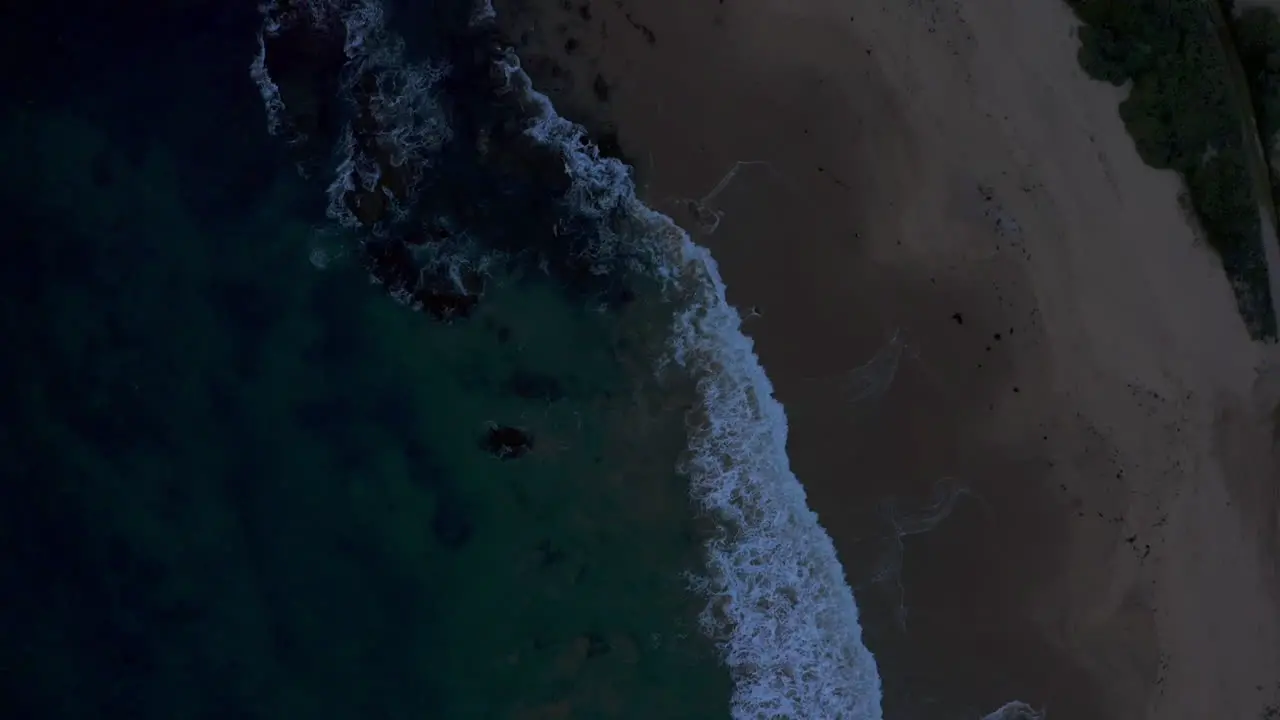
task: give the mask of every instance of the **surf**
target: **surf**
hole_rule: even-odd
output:
[[[674,368],[695,378],[699,406],[687,416],[688,452],[679,470],[687,477],[693,502],[719,527],[706,547],[706,570],[688,577],[689,588],[704,599],[700,629],[715,641],[734,684],[731,713],[735,720],[774,718],[850,720],[878,720],[881,716],[881,683],[874,658],[863,642],[858,608],[830,538],[808,506],[804,489],[791,469],[786,450],[788,427],[785,411],[740,324],[740,314],[726,301],[726,287],[714,258],[671,219],[644,204],[637,194],[630,167],[617,159],[602,156],[583,128],[560,116],[547,96],[536,89],[513,51],[505,51],[494,69],[506,79],[501,92],[515,95],[528,117],[523,133],[558,154],[569,182],[562,201],[594,230],[585,250],[598,274],[607,274],[620,261],[629,271],[650,275],[678,308],[670,324],[666,355],[657,359],[657,373]],[[434,86],[448,71],[447,66],[411,65],[403,58],[403,42],[387,29],[377,1],[314,0],[264,6],[264,38],[295,22],[341,27],[346,79],[372,71],[385,98],[363,99],[365,106],[386,110],[375,126],[389,130],[361,147],[346,128],[335,151],[339,172],[329,192],[329,216],[336,224],[355,227],[362,223],[349,199],[362,193],[386,203],[390,214],[411,201],[417,177],[449,137],[447,122],[434,99]],[[268,115],[268,131],[289,135],[292,143],[306,140],[301,129],[285,127],[283,95],[266,70],[266,44],[261,41],[249,73],[261,91]],[[493,7],[484,1],[472,11],[473,24],[493,23]],[[392,159],[380,165],[369,160],[370,147]],[[391,185],[381,174],[388,172],[409,174]],[[353,88],[345,81],[339,91],[350,94]]]
[[[603,217],[619,211],[641,222],[649,233],[627,240],[644,243],[651,270],[672,295],[682,296],[684,306],[671,327],[669,359],[695,376],[702,406],[689,425],[689,454],[684,467],[696,503],[720,524],[721,533],[709,543],[707,573],[691,579],[691,588],[707,598],[701,629],[717,641],[735,681],[734,720],[765,718],[833,718],[860,720],[880,718],[881,687],[874,659],[862,641],[857,606],[830,538],[807,505],[804,489],[790,468],[786,447],[788,427],[784,410],[741,325],[739,313],[727,303],[725,283],[709,250],[697,244],[670,218],[648,207],[638,198],[629,168],[617,159],[602,157],[581,127],[558,116],[549,98],[535,89],[513,53],[508,53],[505,67],[515,91],[523,93],[538,112],[527,133],[562,152],[574,202],[587,215]],[[601,254],[619,239],[606,236],[601,238]]]

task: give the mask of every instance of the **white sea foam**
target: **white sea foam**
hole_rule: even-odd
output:
[[[369,99],[367,107],[377,129],[374,141],[393,167],[410,174],[404,179],[411,196],[425,170],[432,165],[433,155],[453,136],[447,118],[437,98],[436,85],[448,75],[449,67],[445,63],[409,62],[405,56],[404,39],[388,29],[380,0],[361,0],[340,15],[345,31],[344,50],[348,58],[342,91],[349,96],[359,78],[367,74],[374,79],[376,90]]]
[[[771,385],[740,326],[740,315],[726,302],[725,285],[708,250],[697,245],[672,220],[644,205],[637,197],[629,169],[616,159],[601,157],[581,128],[557,115],[548,97],[536,91],[514,55],[508,55],[505,68],[512,88],[525,96],[538,111],[528,135],[561,151],[572,184],[568,194],[579,212],[604,218],[623,210],[650,230],[646,237],[621,238],[604,226],[596,254],[607,257],[619,242],[642,242],[665,286],[685,299],[685,309],[673,323],[671,358],[696,375],[704,413],[690,427],[690,454],[686,467],[697,501],[724,524],[725,532],[709,545],[709,571],[694,584],[709,600],[702,619],[705,632],[717,639],[735,683],[732,710],[734,720],[871,720],[881,717],[881,689],[874,659],[862,641],[857,608],[831,541],[806,504],[805,492],[790,468],[786,451],[787,423],[782,406],[774,399]]]
[[[359,229],[362,225],[346,203],[346,196],[356,190],[357,169],[356,150],[354,136],[349,126],[345,126],[334,153],[339,158],[334,178],[326,189],[327,204],[326,215],[344,228]]]
[[[265,66],[266,53],[263,35],[260,32],[258,39],[259,49],[250,68],[250,75],[258,88],[267,114],[267,130],[270,135],[276,135],[280,129],[282,116],[285,110],[285,106],[280,94],[280,90],[271,77]]]
[[[266,69],[266,38],[275,37],[297,22],[332,30],[343,29],[343,51],[348,59],[341,75],[340,94],[355,108],[354,84],[367,75],[373,78],[376,89],[365,106],[376,129],[373,140],[384,159],[401,173],[404,199],[385,193],[393,215],[411,201],[425,171],[431,167],[434,156],[453,134],[438,98],[437,86],[451,70],[446,63],[408,62],[402,37],[388,30],[381,0],[298,0],[283,7],[273,0],[258,7],[264,16],[264,25],[259,35],[259,49],[249,71],[262,96],[268,117],[268,132],[278,133],[286,110],[279,87]],[[358,187],[371,191],[381,179],[380,162],[358,150],[349,127],[335,149],[337,173],[329,188],[329,213],[332,218],[352,228],[360,225],[348,209],[335,199]]]
[[[491,0],[477,0],[472,12],[470,19],[470,26],[475,27],[487,24],[496,18],[496,12]]]

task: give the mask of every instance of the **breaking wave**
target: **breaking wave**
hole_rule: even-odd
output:
[[[536,91],[513,53],[507,55],[506,69],[514,87],[540,110],[527,133],[563,152],[572,201],[585,214],[602,218],[622,211],[645,224],[649,233],[631,238],[602,237],[599,252],[608,253],[613,242],[639,242],[669,293],[682,298],[684,309],[675,317],[670,340],[671,359],[696,376],[703,407],[689,425],[689,451],[685,466],[696,501],[723,525],[721,534],[709,544],[708,573],[693,579],[693,588],[709,599],[701,618],[704,632],[717,640],[735,683],[733,718],[740,720],[772,718],[867,720],[880,717],[881,688],[874,658],[862,642],[858,611],[832,543],[806,502],[805,491],[788,466],[786,416],[748,338],[741,331],[739,314],[727,303],[724,283],[709,250],[696,244],[670,219],[639,201],[629,168],[616,159],[602,157],[581,128],[557,115],[548,97]]]
[[[707,599],[701,629],[716,641],[734,682],[732,713],[734,719],[873,720],[881,717],[881,685],[874,658],[863,643],[858,610],[831,541],[806,503],[806,493],[788,465],[786,417],[734,309],[726,302],[725,286],[713,257],[667,217],[646,206],[638,199],[629,166],[602,155],[581,127],[559,116],[547,97],[535,89],[514,53],[507,51],[494,69],[505,77],[504,92],[517,98],[530,118],[524,134],[560,155],[569,182],[563,200],[593,231],[584,251],[594,273],[606,274],[619,263],[654,277],[681,309],[674,315],[664,367],[673,364],[695,377],[702,406],[688,417],[688,451],[681,470],[689,477],[693,498],[721,529],[707,547],[707,570],[689,581],[692,589]],[[337,178],[329,189],[329,218],[347,227],[369,226],[360,201],[396,208],[407,205],[419,178],[452,135],[435,86],[449,71],[448,65],[406,61],[402,41],[387,29],[377,0],[283,0],[264,6],[263,38],[272,38],[300,21],[339,32],[346,61],[337,90],[357,111],[375,116],[361,128],[346,126],[336,149]],[[286,96],[271,78],[265,61],[269,43],[264,44],[250,71],[266,103],[269,130],[298,139],[304,130],[287,127]],[[481,257],[477,248],[461,254],[437,252],[430,262],[464,264]],[[493,8],[485,1],[471,11],[471,23],[492,22]]]

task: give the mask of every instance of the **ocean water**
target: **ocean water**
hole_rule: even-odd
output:
[[[308,146],[323,118],[291,116],[289,109],[304,95],[297,81],[277,80],[272,58],[320,35],[333,47],[337,92],[352,109],[338,134],[337,171],[329,186],[328,216],[339,225],[396,243],[398,236],[444,227],[423,244],[432,249],[416,266],[452,282],[446,292],[482,296],[485,280],[467,278],[478,269],[485,277],[534,260],[549,275],[569,282],[575,295],[615,300],[609,285],[620,281],[639,290],[621,305],[654,304],[645,334],[653,338],[645,355],[659,379],[673,374],[683,416],[667,421],[681,428],[686,445],[675,466],[697,513],[710,525],[702,538],[703,566],[684,571],[690,594],[706,603],[699,615],[699,632],[714,644],[732,686],[730,714],[736,717],[873,717],[879,714],[879,680],[872,657],[861,642],[857,610],[830,541],[804,503],[804,492],[787,466],[785,416],[739,325],[739,316],[724,300],[724,287],[711,257],[668,219],[644,206],[636,197],[629,170],[620,160],[602,157],[582,129],[558,116],[548,99],[533,88],[517,57],[492,36],[492,9],[486,4],[469,7],[472,57],[456,61],[457,54],[409,59],[405,37],[387,20],[387,8],[378,2],[325,2],[268,6],[260,50],[252,70],[268,113],[268,129],[300,147]],[[438,192],[456,176],[447,149],[457,144],[484,157],[515,146],[525,164],[549,153],[555,168],[556,212],[525,214],[524,235],[513,245],[477,221],[450,217]],[[449,76],[463,76],[466,91],[488,90],[488,102],[502,107],[503,126],[458,127]],[[420,296],[431,281],[421,279],[390,289],[409,305],[431,305]],[[483,197],[473,190],[460,204],[472,207]]]
[[[21,718],[771,718],[867,720],[880,717],[880,680],[836,553],[788,466],[785,416],[731,306],[713,258],[667,218],[640,203],[625,162],[602,155],[580,128],[559,117],[496,34],[491,7],[466,1],[276,0],[259,7],[178,0],[120,12],[51,2],[7,26],[7,52],[48,60],[9,82],[0,143],[7,161],[1,188],[11,236],[3,245],[4,326],[3,489],[3,663]],[[990,717],[1032,716],[1016,703]]]

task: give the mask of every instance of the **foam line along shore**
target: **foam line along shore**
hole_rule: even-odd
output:
[[[559,153],[567,180],[564,196],[575,216],[594,224],[582,252],[602,274],[623,257],[628,269],[650,272],[680,309],[671,327],[667,360],[695,376],[702,405],[688,417],[690,446],[684,468],[695,500],[721,527],[708,547],[708,570],[691,578],[692,590],[706,597],[701,629],[719,643],[734,680],[734,717],[869,718],[879,717],[879,680],[873,659],[861,641],[857,609],[830,541],[805,503],[804,491],[787,465],[785,415],[740,326],[738,313],[726,303],[724,285],[708,251],[692,243],[685,231],[638,200],[630,169],[617,159],[603,157],[583,129],[559,116],[546,96],[536,91],[513,53],[505,52],[497,62],[506,82],[497,95],[515,95],[528,117],[525,134]],[[395,219],[411,201],[418,177],[449,136],[431,91],[446,70],[424,71],[401,61],[401,45],[384,26],[381,6],[367,2],[348,7],[333,2],[269,9],[264,36],[270,41],[295,22],[334,28],[333,44],[346,58],[337,92],[355,97],[367,120],[343,130],[336,178],[330,186],[330,216],[345,226],[379,228],[384,217]],[[287,105],[270,73],[269,41],[265,43],[253,70],[275,128],[286,126],[277,116]],[[454,262],[451,293],[471,294]],[[489,11],[482,5],[472,13],[471,23],[483,23]],[[399,295],[414,303],[421,289],[404,287]],[[391,97],[359,95],[373,87],[393,93]],[[353,83],[373,72],[372,86]],[[381,108],[397,108],[401,115],[378,114]],[[306,133],[298,131],[293,143],[307,142]],[[475,259],[463,256],[465,266],[474,269]],[[421,125],[431,133],[408,132]]]

